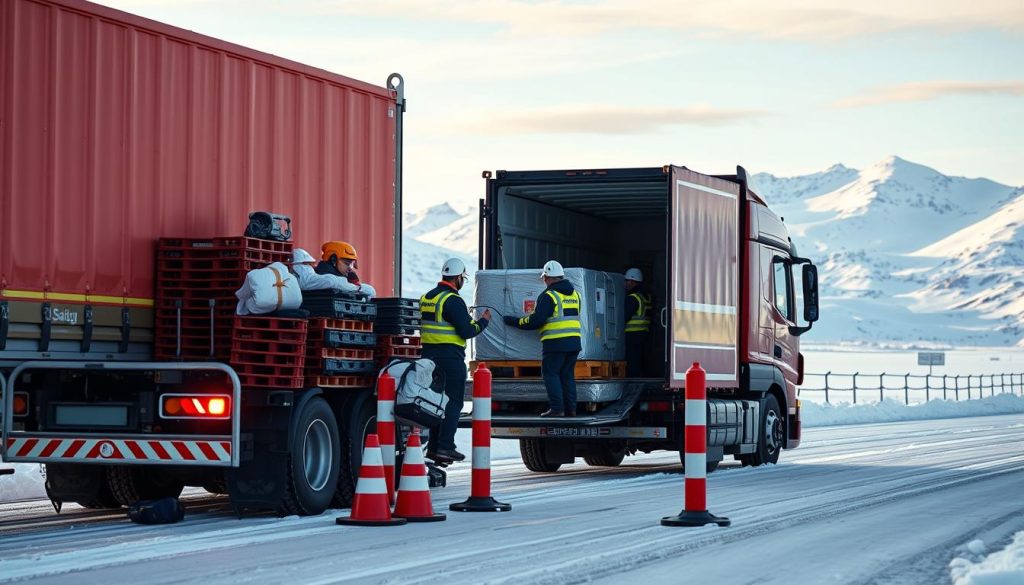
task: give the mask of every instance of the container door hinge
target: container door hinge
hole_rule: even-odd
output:
[[[6,349],[6,344],[8,335],[10,318],[9,315],[9,307],[7,301],[0,301],[0,350]]]
[[[84,316],[83,333],[81,345],[81,353],[89,353],[91,346],[93,331],[93,307],[87,304],[84,308]]]
[[[129,341],[131,332],[131,320],[129,308],[123,306],[121,313],[121,338],[118,349],[119,353],[126,353],[128,350]]]
[[[41,332],[39,342],[39,351],[44,352],[48,351],[50,343],[52,324],[52,309],[50,303],[43,303],[41,310]]]

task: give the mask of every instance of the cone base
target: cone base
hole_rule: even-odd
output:
[[[696,512],[683,510],[678,516],[662,518],[661,523],[663,526],[684,527],[699,527],[711,524],[716,524],[721,527],[731,526],[731,522],[728,518],[716,516],[707,511]]]
[[[403,525],[407,523],[407,520],[403,518],[393,518],[390,520],[360,520],[349,517],[338,517],[336,520],[336,524],[341,525],[364,526],[388,526]]]
[[[493,497],[469,497],[465,502],[450,504],[450,510],[464,512],[504,512],[512,510],[510,504],[498,502]]]
[[[443,521],[447,519],[446,514],[442,513],[436,513],[426,516],[396,516],[396,517],[405,519],[409,522],[432,522]]]

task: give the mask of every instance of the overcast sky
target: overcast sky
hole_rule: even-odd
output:
[[[892,153],[954,175],[982,176],[1013,185],[1024,185],[1024,0],[698,0],[424,0],[101,0],[104,4],[380,85],[394,71],[406,79],[405,206],[410,210],[446,201],[463,208],[482,196],[481,170],[681,165],[709,173],[730,173],[737,164],[783,176],[815,172],[838,162],[861,169]]]

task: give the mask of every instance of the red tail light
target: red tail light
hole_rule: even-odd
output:
[[[14,416],[24,416],[28,414],[29,410],[29,396],[27,392],[15,392],[13,396],[13,404],[12,408]]]
[[[230,410],[231,402],[231,397],[227,395],[194,394],[166,394],[161,396],[160,417],[166,419],[228,419],[232,416]]]

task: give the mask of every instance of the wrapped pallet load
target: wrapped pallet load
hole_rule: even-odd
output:
[[[621,274],[578,268],[565,268],[565,275],[581,297],[582,349],[578,360],[619,361],[625,359],[624,333],[624,280]],[[533,311],[535,301],[545,288],[537,269],[515,269],[511,270],[488,270],[476,272],[474,306],[495,308],[501,315],[523,316]],[[537,331],[525,331],[502,325],[500,320],[495,320],[495,326],[489,327],[475,339],[472,360],[539,360],[542,352],[540,337]]]
[[[238,299],[236,310],[237,315],[266,314],[282,310],[298,309],[302,303],[302,295],[296,278],[283,263],[275,262],[264,268],[253,270],[247,274],[244,284],[235,294]]]

